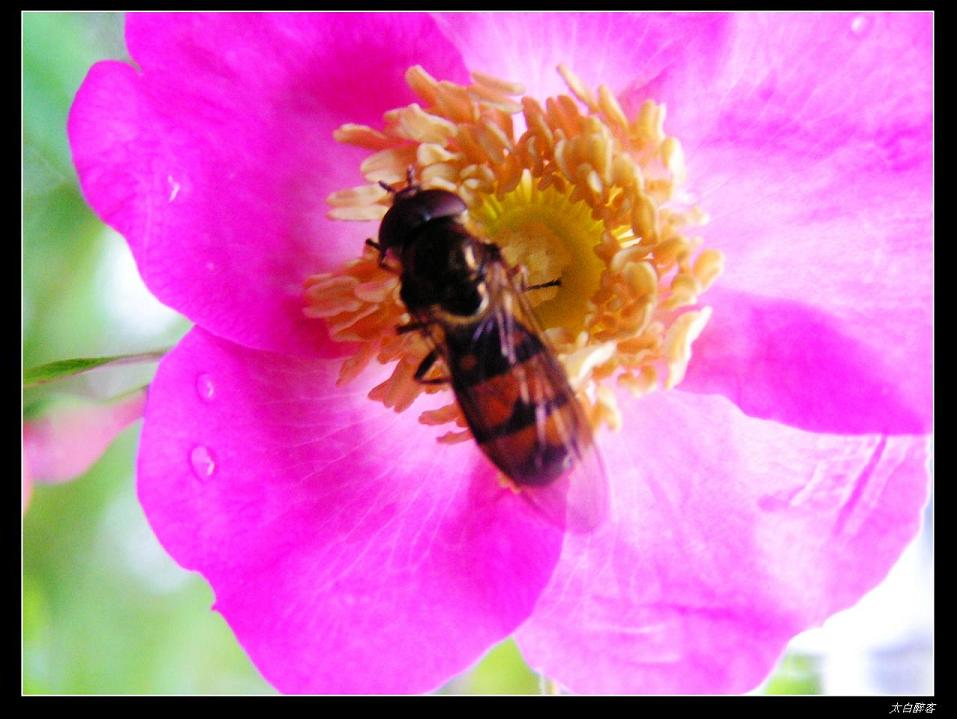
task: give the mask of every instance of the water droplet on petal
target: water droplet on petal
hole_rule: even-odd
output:
[[[207,401],[210,401],[214,399],[216,392],[216,388],[211,376],[205,373],[201,373],[196,380],[196,391],[200,398]]]
[[[851,23],[851,31],[856,35],[863,35],[868,31],[871,25],[871,19],[862,14],[854,17]]]
[[[217,467],[215,458],[210,449],[202,445],[198,445],[191,451],[189,459],[194,474],[200,481],[205,481],[212,477],[215,472]]]
[[[170,189],[170,193],[168,197],[168,202],[171,203],[175,200],[181,188],[180,183],[176,181],[172,175],[168,175],[167,179]]]

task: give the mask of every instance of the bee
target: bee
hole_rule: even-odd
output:
[[[579,532],[590,531],[603,522],[607,514],[607,484],[589,424],[562,367],[535,320],[524,292],[559,285],[559,280],[525,287],[521,268],[508,266],[498,245],[473,236],[462,222],[468,206],[457,194],[439,189],[423,189],[416,183],[410,167],[406,186],[400,190],[379,182],[392,196],[392,205],[381,222],[377,241],[365,241],[379,252],[380,265],[400,274],[400,296],[412,320],[397,327],[397,333],[420,332],[430,349],[413,376],[424,384],[449,384],[474,439],[485,456],[507,477],[513,488],[555,524]],[[426,377],[440,360],[446,367],[446,377]],[[387,257],[398,262],[399,269],[386,264]]]

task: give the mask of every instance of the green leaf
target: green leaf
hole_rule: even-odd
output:
[[[159,361],[169,350],[162,350],[148,353],[91,358],[78,358],[56,361],[24,370],[23,383],[24,387],[29,387],[85,372],[100,367],[112,364],[124,364]]]
[[[786,654],[781,660],[773,673],[766,682],[762,693],[770,695],[812,695],[822,693],[822,687],[820,657],[792,652]]]

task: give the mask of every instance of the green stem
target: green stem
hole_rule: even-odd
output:
[[[56,361],[24,370],[23,379],[23,386],[27,388],[85,372],[104,366],[158,361],[169,352],[169,348],[161,350],[127,355],[121,355],[92,358],[78,358]]]

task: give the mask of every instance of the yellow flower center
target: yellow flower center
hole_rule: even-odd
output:
[[[469,213],[479,236],[500,246],[509,265],[526,267],[529,285],[538,285],[560,277],[561,283],[558,287],[546,288],[530,293],[527,298],[536,309],[536,315],[543,327],[561,327],[575,335],[582,329],[585,318],[587,301],[599,288],[604,264],[595,252],[603,232],[602,222],[592,219],[590,209],[584,202],[571,202],[566,195],[551,187],[540,191],[527,171],[518,186],[500,199],[494,196],[482,197],[482,204]]]
[[[466,224],[476,236],[499,245],[510,265],[523,267],[530,286],[560,279],[560,285],[530,292],[527,296],[593,425],[621,426],[611,382],[640,395],[659,387],[672,388],[683,378],[693,343],[710,317],[710,308],[689,309],[721,272],[724,259],[719,251],[699,248],[702,241],[687,232],[705,221],[705,213],[683,201],[684,160],[679,141],[664,134],[664,107],[648,100],[630,121],[605,85],[595,95],[563,65],[558,68],[572,94],[547,99],[544,106],[524,95],[521,86],[476,72],[469,87],[437,81],[417,65],[407,72],[406,80],[423,102],[384,113],[384,130],[349,124],[337,129],[335,139],[375,151],[360,167],[369,185],[338,191],[329,197],[332,219],[381,220],[391,205],[391,197],[377,182],[401,186],[411,165],[422,186],[456,192],[468,206]],[[379,266],[377,250],[365,246],[360,257],[335,272],[312,276],[305,284],[305,314],[326,320],[333,339],[358,343],[359,351],[343,363],[339,383],[353,379],[369,362],[396,363],[391,377],[371,391],[369,397],[401,412],[422,392],[441,391],[440,387],[418,383],[412,375],[430,348],[417,333],[396,334],[395,327],[410,320],[399,297],[399,279]],[[425,424],[465,423],[453,401],[442,409],[421,413]],[[442,436],[445,442],[468,438],[468,431],[459,429]],[[525,128],[516,138],[514,117],[519,116]]]

